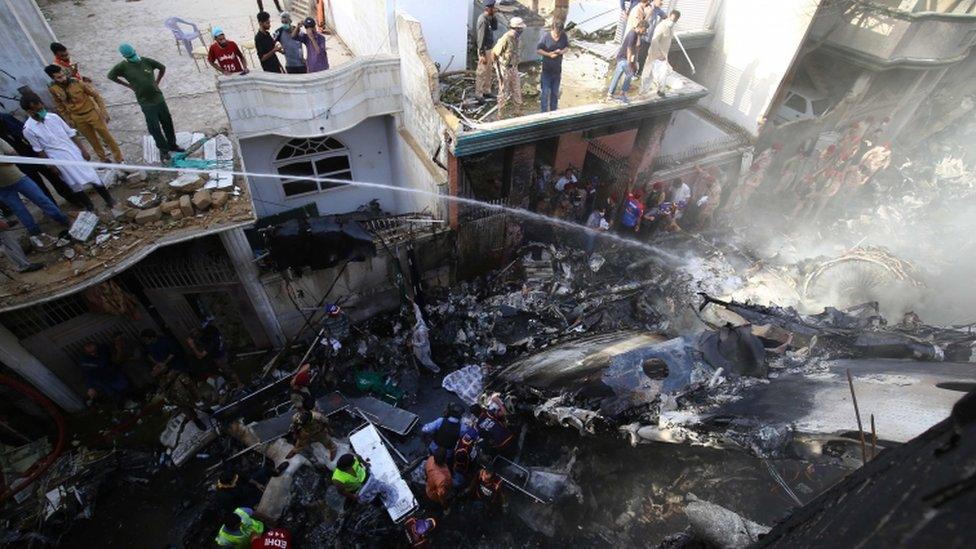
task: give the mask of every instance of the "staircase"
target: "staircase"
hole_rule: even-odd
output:
[[[299,21],[307,17],[315,17],[316,4],[316,0],[287,0],[286,6],[288,10],[292,15],[294,21]]]

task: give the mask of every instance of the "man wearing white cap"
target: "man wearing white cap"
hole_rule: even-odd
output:
[[[499,118],[505,118],[504,109],[511,100],[516,106],[516,115],[520,114],[523,103],[518,68],[519,60],[519,38],[526,26],[521,17],[513,17],[509,22],[509,29],[496,43],[492,51],[498,69],[499,79],[499,95],[498,102]]]
[[[236,42],[225,39],[224,31],[219,27],[214,27],[212,32],[214,39],[214,43],[210,46],[207,59],[210,65],[220,72],[225,75],[235,74],[239,73],[244,74],[247,72],[247,62]]]

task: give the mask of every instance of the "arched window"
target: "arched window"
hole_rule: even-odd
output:
[[[282,147],[278,153],[274,164],[278,173],[283,176],[304,177],[323,177],[348,180],[353,179],[348,148],[336,139],[331,137],[317,137],[295,139],[291,140]],[[342,186],[340,183],[289,179],[285,178],[280,181],[286,197],[322,191]]]

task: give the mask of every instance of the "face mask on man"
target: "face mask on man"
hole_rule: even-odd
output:
[[[45,109],[39,109],[41,110],[37,111],[36,115],[39,120],[43,121],[48,113],[49,112]]]

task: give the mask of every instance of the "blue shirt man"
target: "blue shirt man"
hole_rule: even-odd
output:
[[[83,353],[79,362],[88,390],[88,398],[106,397],[113,400],[120,400],[129,388],[128,381],[113,361],[111,356],[111,352],[106,345],[88,341],[83,348]]]
[[[549,112],[557,109],[561,77],[561,72],[563,56],[568,47],[568,39],[561,22],[553,21],[550,32],[542,34],[537,45],[537,53],[542,56],[541,87],[541,112]]]
[[[293,33],[292,21],[290,13],[282,12],[281,17],[282,26],[274,32],[274,39],[281,44],[285,58],[285,67],[286,73],[293,74],[307,73],[307,69],[303,51],[303,45]]]
[[[442,416],[426,424],[422,428],[422,433],[431,439],[428,449],[432,453],[439,448],[445,449],[447,459],[451,461],[456,446],[461,433],[461,423],[460,419],[463,414],[463,410],[459,405],[452,403],[447,406]]]
[[[151,329],[144,329],[140,335],[144,348],[145,355],[148,360],[150,367],[160,364],[166,365],[168,368],[184,372],[189,372],[188,364],[185,360],[183,352],[171,338],[165,335],[161,336]]]
[[[460,419],[456,417],[440,417],[426,424],[422,427],[422,433],[432,437],[427,449],[433,454],[438,448],[442,448],[446,451],[448,459],[452,458],[457,439],[460,434]],[[449,440],[453,437],[453,441]]]

